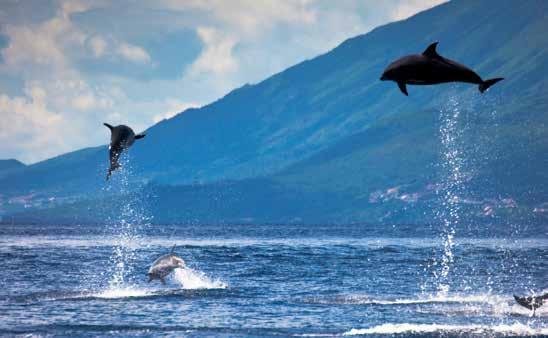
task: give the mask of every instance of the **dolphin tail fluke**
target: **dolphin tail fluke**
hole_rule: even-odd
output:
[[[483,93],[491,86],[500,81],[504,79],[505,78],[493,78],[495,79],[490,79],[483,82],[479,84],[479,88],[478,86],[480,92]]]
[[[103,123],[105,126],[111,130],[114,128],[113,126],[107,123]]]

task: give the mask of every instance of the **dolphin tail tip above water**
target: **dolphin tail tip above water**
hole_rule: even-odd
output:
[[[534,316],[537,308],[540,308],[548,298],[548,293],[545,294],[536,296],[534,296],[522,297],[514,295],[513,295],[516,302],[520,305],[528,309],[533,311],[531,316]]]
[[[500,81],[504,79],[505,78],[495,78],[484,81],[483,83],[479,84],[478,88],[481,93],[483,93],[490,87]]]

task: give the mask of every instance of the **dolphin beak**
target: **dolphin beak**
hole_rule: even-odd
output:
[[[383,81],[387,80],[386,76],[383,74],[380,78],[381,81]]]

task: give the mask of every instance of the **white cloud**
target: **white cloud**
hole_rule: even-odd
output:
[[[43,66],[54,67],[62,69],[74,68],[71,64],[79,58],[85,57],[86,53],[82,52],[86,47],[92,51],[94,57],[102,57],[109,54],[114,54],[126,60],[137,63],[151,63],[151,57],[142,47],[131,44],[119,39],[110,39],[110,41],[97,34],[91,34],[84,31],[71,20],[71,15],[75,13],[84,12],[90,8],[88,6],[76,1],[69,1],[61,4],[61,7],[52,18],[41,23],[26,25],[7,25],[1,30],[9,39],[9,45],[1,51],[4,62],[2,71],[35,73],[37,71],[43,71]],[[111,52],[109,53],[109,44],[118,46],[115,48],[110,45]]]
[[[81,12],[85,12],[86,10],[90,9],[90,2],[85,3],[81,1],[77,0],[68,0],[63,2],[62,3],[60,8],[61,14],[61,16],[67,18],[72,14]]]
[[[407,0],[400,3],[395,6],[392,12],[392,18],[395,20],[400,20],[405,19],[415,14],[419,11],[427,9],[433,7],[442,3],[447,2],[447,0]]]
[[[124,58],[129,61],[137,63],[150,63],[151,59],[148,53],[141,47],[127,43],[121,43],[117,50],[117,53]]]
[[[197,73],[205,73],[210,72],[220,74],[235,71],[238,67],[238,63],[233,54],[233,49],[237,41],[234,37],[213,28],[205,27],[198,27],[197,30],[198,35],[204,44],[204,49],[191,67],[190,72]]]
[[[93,54],[96,58],[102,57],[105,53],[106,52],[107,44],[105,40],[101,37],[99,36],[95,36],[90,39],[88,43],[91,50]]]
[[[0,95],[0,114],[3,120],[0,126],[0,144],[2,144],[2,154],[6,157],[16,157],[25,161],[32,161],[44,158],[58,154],[59,150],[64,151],[71,149],[72,145],[67,145],[64,138],[65,122],[62,116],[48,110],[45,104],[46,93],[44,89],[39,87],[34,86],[26,89],[26,95],[11,98],[4,94]]]
[[[5,33],[9,38],[9,43],[7,47],[2,50],[2,56],[7,66],[18,69],[26,67],[28,65],[64,65],[66,61],[63,44],[68,44],[77,43],[83,40],[83,36],[80,32],[71,29],[71,24],[69,19],[62,17],[56,17],[42,24],[31,27],[8,25],[5,29]],[[64,40],[62,44],[60,40]]]
[[[165,119],[168,119],[189,108],[199,107],[199,104],[195,103],[182,102],[176,99],[166,99],[165,103],[167,107],[165,112],[160,114],[154,115],[152,119],[153,123],[157,123]]]
[[[112,100],[108,98],[101,98],[97,97],[94,93],[88,91],[88,93],[81,95],[74,96],[71,100],[71,107],[77,110],[83,111],[87,110],[96,109],[102,109],[109,108],[112,104]]]
[[[187,1],[169,0],[161,0],[156,3],[158,7],[163,8],[180,11],[186,11],[197,10],[203,12],[212,17],[213,21],[225,26],[229,26],[237,30],[242,34],[254,35],[272,27],[274,24],[281,23],[298,22],[308,24],[313,23],[316,19],[315,12],[311,5],[315,2],[314,1],[304,0],[281,0],[271,1],[237,0],[228,1],[220,0],[191,0]]]

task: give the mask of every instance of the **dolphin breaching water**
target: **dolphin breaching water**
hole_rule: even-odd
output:
[[[170,253],[163,256],[154,261],[147,274],[149,278],[148,283],[156,279],[160,280],[165,286],[165,278],[177,268],[185,268],[186,266],[184,260],[176,255],[174,252],[175,247],[174,245]]]
[[[380,79],[383,81],[388,80],[395,81],[398,85],[400,90],[407,96],[408,94],[406,84],[417,85],[430,85],[451,82],[461,82],[477,84],[480,92],[484,92],[490,87],[504,78],[495,78],[484,81],[479,75],[469,68],[455,61],[443,57],[437,53],[436,49],[438,42],[433,42],[422,54],[418,54],[405,56],[391,63],[383,73]]]
[[[536,309],[541,307],[546,299],[547,301],[548,299],[548,293],[543,295],[537,296],[521,297],[514,295],[514,298],[518,304],[534,312],[532,314],[534,317]]]
[[[145,134],[141,134],[135,135],[134,131],[129,127],[125,125],[119,125],[115,127],[107,123],[104,123],[105,126],[110,129],[111,133],[111,140],[109,148],[110,164],[106,178],[108,180],[114,170],[118,169],[120,165],[118,161],[121,154],[124,150],[128,148],[133,144],[135,140],[145,137]]]

